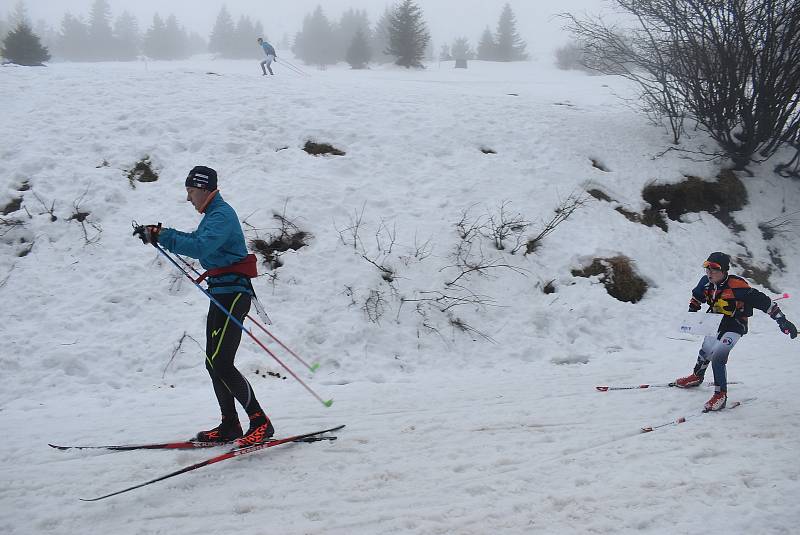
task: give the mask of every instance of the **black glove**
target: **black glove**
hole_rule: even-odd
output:
[[[797,329],[795,325],[787,319],[786,320],[785,316],[777,320],[778,325],[780,330],[784,333],[788,335],[793,339],[797,337]]]
[[[694,297],[691,298],[689,305],[689,312],[696,312],[700,310],[702,305],[700,301]]]
[[[144,244],[156,244],[158,240],[158,236],[162,227],[161,222],[156,225],[134,225],[133,235],[138,236]]]

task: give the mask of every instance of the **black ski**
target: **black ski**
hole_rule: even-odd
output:
[[[124,489],[91,499],[80,499],[83,501],[96,501],[120,494],[142,487],[212,464],[228,459],[244,455],[268,448],[291,442],[300,442],[308,438],[342,429],[346,425],[341,425],[336,427],[315,432],[297,435],[240,448],[236,448],[222,454],[213,457],[151,480]],[[330,437],[332,440],[336,437]]]

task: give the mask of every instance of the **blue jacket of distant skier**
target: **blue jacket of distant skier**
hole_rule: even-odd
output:
[[[190,233],[180,231],[170,228],[165,228],[159,233],[158,241],[164,248],[172,252],[198,259],[205,270],[230,266],[244,259],[248,253],[243,232],[236,213],[217,191],[204,211],[204,216],[196,230]],[[248,279],[237,274],[227,274],[208,278],[209,291],[213,294],[221,294],[242,292],[252,295],[251,287]]]
[[[261,45],[266,55],[276,56],[276,54],[275,50],[272,45],[265,41],[263,41]]]

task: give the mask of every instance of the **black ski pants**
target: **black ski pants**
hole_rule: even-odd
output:
[[[261,410],[251,385],[233,364],[243,331],[215,303],[211,302],[207,318],[206,367],[210,375],[223,418],[232,418],[238,420],[234,399],[238,400],[249,416]],[[249,311],[251,304],[251,297],[247,293],[214,294],[215,299],[235,318],[242,323]]]

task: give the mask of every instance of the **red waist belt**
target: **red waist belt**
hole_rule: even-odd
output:
[[[257,267],[257,257],[253,254],[248,254],[244,259],[232,265],[218,268],[214,268],[206,271],[198,277],[195,281],[198,284],[208,277],[214,277],[226,274],[237,274],[249,278],[253,278],[258,276]]]

